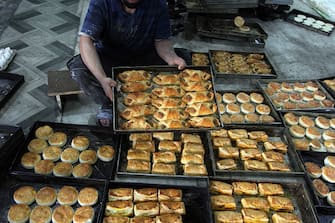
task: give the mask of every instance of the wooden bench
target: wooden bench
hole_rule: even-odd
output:
[[[62,106],[61,96],[63,95],[67,95],[80,94],[84,92],[79,88],[79,87],[77,83],[71,77],[71,75],[69,71],[65,70],[63,71],[49,71],[48,74],[48,96],[55,96],[60,111],[62,112],[63,107]]]

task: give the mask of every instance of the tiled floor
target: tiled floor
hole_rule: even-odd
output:
[[[88,0],[22,0],[12,17],[7,9],[5,13],[0,9],[0,32],[2,27],[4,28],[0,39],[0,48],[8,46],[17,50],[17,55],[7,71],[24,75],[25,83],[4,107],[0,109],[0,124],[20,125],[26,131],[36,120],[84,124],[95,124],[95,114],[98,108],[91,100],[83,95],[65,97],[65,106],[62,116],[58,111],[55,99],[47,96],[47,71],[65,69],[66,61],[75,53],[77,42],[77,33],[81,19],[87,5]],[[304,29],[288,23],[280,19],[267,22],[259,21],[264,30],[268,33],[269,37],[266,41],[266,50],[277,69],[278,77],[282,79],[306,79],[326,77],[331,75],[335,76],[334,52],[335,44],[335,33],[328,37]],[[174,38],[177,47],[182,47],[196,51],[207,51],[211,49],[219,49],[234,50],[239,46],[233,46],[221,41],[200,39],[196,34],[191,40],[185,40],[183,33]],[[219,88],[232,89],[255,88],[255,80],[221,80],[216,82]],[[299,0],[295,0],[293,7],[311,13],[315,13]],[[5,23],[3,15],[10,16],[9,25],[5,28]],[[11,1],[12,7],[21,0],[0,0],[0,2]],[[250,48],[238,47],[243,50]]]

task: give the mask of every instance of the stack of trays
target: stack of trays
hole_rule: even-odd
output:
[[[167,130],[181,130],[188,131],[194,129],[212,129],[221,126],[216,102],[213,78],[210,67],[189,67],[181,72],[174,67],[119,67],[113,69],[113,75],[119,82],[120,90],[115,90],[114,111],[114,128],[116,132]]]

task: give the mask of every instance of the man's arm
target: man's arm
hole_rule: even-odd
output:
[[[179,71],[180,70],[184,69],[186,65],[185,61],[181,57],[177,56],[173,49],[171,40],[165,39],[167,40],[156,40],[155,43],[155,47],[158,54],[162,59],[170,65],[172,66],[174,65],[178,66]]]
[[[112,101],[113,101],[113,94],[112,87],[116,86],[116,82],[107,76],[103,68],[95,47],[92,40],[89,36],[85,36],[81,35],[80,38],[79,47],[82,60],[91,72],[97,79],[100,83],[107,97]]]

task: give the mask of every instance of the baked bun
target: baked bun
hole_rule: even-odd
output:
[[[73,169],[72,175],[76,178],[89,178],[91,175],[93,171],[93,169],[91,165],[87,163],[79,163],[81,164],[77,164]]]
[[[18,204],[25,204],[29,205],[32,204],[35,200],[36,193],[35,189],[31,186],[22,186],[15,190],[13,197],[14,199],[14,201]]]
[[[321,168],[315,163],[311,162],[305,162],[304,164],[307,172],[310,177],[315,178],[319,178],[321,176],[322,172]]]
[[[292,139],[294,146],[296,150],[304,151],[308,151],[309,149],[310,142],[309,140],[304,138],[300,139],[294,139],[296,138]]]
[[[88,148],[90,142],[88,138],[85,136],[80,136],[82,135],[78,136],[77,136],[72,139],[71,143],[71,147],[80,151],[82,151]]]
[[[92,164],[92,165],[96,163],[97,159],[98,159],[97,154],[95,150],[93,150],[87,149],[89,150],[82,151],[79,156],[79,159],[80,163],[85,163]]]
[[[237,164],[235,160],[236,159],[232,159],[228,158],[229,159],[222,159],[216,162],[216,166],[218,170],[230,170],[237,169]]]
[[[287,124],[290,125],[297,125],[298,123],[298,117],[292,113],[290,111],[289,113],[287,113],[284,115],[284,119]]]
[[[331,206],[335,206],[335,191],[331,191],[333,192],[328,193],[327,197],[327,201]]]
[[[239,223],[243,223],[243,218],[241,213],[236,211],[214,211],[214,213],[215,223],[232,223],[230,222]]]
[[[72,205],[76,203],[78,199],[78,192],[76,188],[72,186],[64,186],[58,191],[57,198],[57,202],[62,205]]]
[[[129,223],[129,217],[121,216],[108,216],[103,218],[103,223]]]
[[[109,162],[109,161],[113,160],[115,154],[115,150],[114,150],[113,146],[109,145],[103,145],[99,147],[97,151],[97,155],[100,160],[105,162]]]
[[[216,211],[223,210],[236,210],[236,203],[234,197],[230,195],[211,195],[210,200],[211,198],[211,206],[212,210]]]
[[[269,115],[271,112],[271,110],[269,106],[264,104],[258,104],[256,107],[256,112],[260,114],[264,114]]]
[[[293,87],[294,91],[301,92],[305,91],[306,90],[305,83],[298,82],[294,82],[296,83],[293,83]]]
[[[211,180],[210,183],[210,190],[211,194],[217,194],[228,195],[232,195],[233,191],[233,189],[232,185],[227,183],[215,180]]]
[[[325,140],[324,142],[324,146],[325,146],[328,152],[335,152],[335,140]]]
[[[71,223],[73,219],[74,211],[72,207],[68,205],[59,205],[61,206],[57,206],[53,211],[52,216],[52,222],[55,223]]]
[[[222,97],[222,101],[225,103],[229,104],[230,103],[234,103],[236,102],[236,98],[234,94],[232,93],[224,93]]]
[[[56,201],[57,197],[57,193],[55,189],[51,187],[43,187],[37,192],[36,197],[36,202],[38,205],[45,206],[52,206]]]
[[[248,123],[256,123],[260,121],[260,116],[254,113],[249,113],[251,114],[247,114],[244,116],[244,120]]]
[[[327,185],[320,179],[314,179],[312,183],[313,183],[313,186],[318,195],[318,196],[322,198],[327,197],[327,196],[329,193],[329,189]]]
[[[247,93],[241,92],[239,92],[236,96],[236,100],[240,103],[246,103],[250,102],[250,97]]]
[[[305,115],[301,116],[300,116],[298,120],[299,124],[303,127],[307,128],[309,127],[313,127],[315,124],[313,119],[308,116],[303,116]]]
[[[262,123],[271,123],[275,122],[275,121],[274,117],[270,115],[265,115],[267,114],[263,115],[265,114],[259,116],[259,121]]]
[[[30,141],[27,147],[30,152],[38,153],[38,154],[42,153],[45,148],[47,148],[48,144],[45,140],[41,139],[34,139]]]
[[[326,140],[335,140],[335,131],[331,130],[327,130],[323,132],[322,135],[323,139]]]
[[[306,128],[306,130],[305,135],[310,139],[320,139],[321,137],[321,133],[318,128],[314,127],[310,127]]]
[[[291,135],[295,137],[302,138],[305,136],[305,128],[302,127],[298,125],[291,125],[293,126],[289,127],[289,131]]]
[[[250,100],[255,103],[259,104],[263,103],[264,99],[265,98],[261,95],[263,94],[253,92],[253,93],[250,94]]]
[[[67,141],[67,135],[65,133],[61,132],[54,132],[53,134],[49,136],[48,140],[49,144],[53,146],[57,146],[61,147],[65,145]]]
[[[166,188],[168,189],[158,189],[158,201],[182,201],[182,190],[180,189]]]
[[[92,206],[97,203],[99,195],[97,190],[95,188],[91,187],[86,187],[82,189],[81,189],[78,196],[78,203],[82,206]]]
[[[296,214],[283,212],[276,212],[276,213],[272,215],[272,222],[275,223],[302,223],[302,222]]]
[[[41,174],[46,175],[51,174],[55,165],[51,160],[39,160],[41,161],[37,162],[34,168],[34,172],[38,174]]]
[[[63,162],[67,162],[72,164],[77,162],[79,157],[79,153],[77,149],[71,148],[66,148],[66,150],[65,148],[61,154],[61,159]]]
[[[51,221],[52,215],[52,211],[50,207],[46,206],[35,206],[31,212],[30,217],[29,223],[48,223]]]
[[[279,195],[284,195],[284,190],[282,186],[283,185],[272,183],[258,183],[258,188],[260,196],[264,196]]]
[[[133,214],[133,207],[134,205],[132,201],[128,200],[119,200],[115,201],[111,201],[106,203],[105,214],[107,216],[118,216],[116,215],[123,216],[132,216]]]
[[[322,129],[329,129],[330,127],[330,122],[328,118],[322,116],[318,116],[315,118],[315,122],[316,126]]]
[[[328,182],[333,183],[335,183],[335,168],[330,166],[326,166],[322,167],[322,178]]]
[[[71,176],[73,169],[73,167],[71,163],[63,162],[60,162],[56,163],[56,164],[53,169],[53,174],[56,176],[60,176],[64,177]]]
[[[29,169],[34,169],[34,168],[36,164],[37,163],[41,160],[41,156],[39,154],[32,152],[28,152],[24,154],[21,158],[21,163],[24,168]]]
[[[267,218],[267,213],[265,211],[250,209],[243,208],[241,212],[244,220],[244,222],[248,222],[253,223],[251,222],[264,223],[268,223],[269,221],[268,216]]]
[[[182,220],[182,216],[178,214],[162,214],[164,215],[160,215],[156,216],[156,223],[180,223],[184,222]]]
[[[62,149],[60,147],[54,146],[48,146],[48,147],[44,149],[42,155],[43,159],[48,160],[54,161],[54,162],[59,160],[62,152]]]
[[[331,118],[329,121],[330,127],[334,129],[335,129],[335,118]]]
[[[289,92],[287,93],[293,92],[293,86],[291,86],[291,84],[286,82],[282,82],[281,85],[281,90],[284,92]]]
[[[24,223],[28,221],[31,211],[30,207],[26,204],[15,204],[10,207],[8,213],[7,218],[10,223]]]
[[[158,215],[160,211],[159,204],[158,202],[139,202],[134,205],[134,215],[137,216],[154,216]]]
[[[335,168],[335,156],[327,156],[324,160],[324,165],[327,166],[331,166]]]
[[[153,201],[157,201],[158,199],[158,192],[157,188],[140,188],[138,189],[134,189],[134,202],[138,202]]]
[[[240,106],[241,108],[241,112],[245,114],[254,113],[255,111],[255,106],[251,103],[244,103]]]
[[[109,189],[108,194],[108,201],[124,200],[128,200],[132,201],[133,199],[133,189],[131,188],[112,188],[114,189]]]
[[[232,103],[230,103],[226,105],[226,112],[229,114],[236,114],[240,113],[240,106],[238,104]]]
[[[35,130],[35,134],[36,138],[45,140],[49,140],[48,139],[51,134],[53,134],[53,129],[49,125],[46,125],[39,127]]]
[[[327,151],[326,148],[325,149],[319,139],[313,139],[311,140],[309,145],[310,145],[312,151],[322,152],[326,152]]]
[[[153,134],[153,138],[154,138],[160,141],[167,140],[173,140],[174,138],[174,133],[172,132],[154,132]]]
[[[231,122],[234,123],[243,123],[244,121],[244,116],[241,114],[232,114],[230,117]]]
[[[140,216],[136,216],[130,219],[130,223],[156,223],[155,217]]]
[[[94,219],[94,214],[95,212],[93,208],[89,206],[84,206],[76,209],[73,216],[73,223],[92,223]]]

